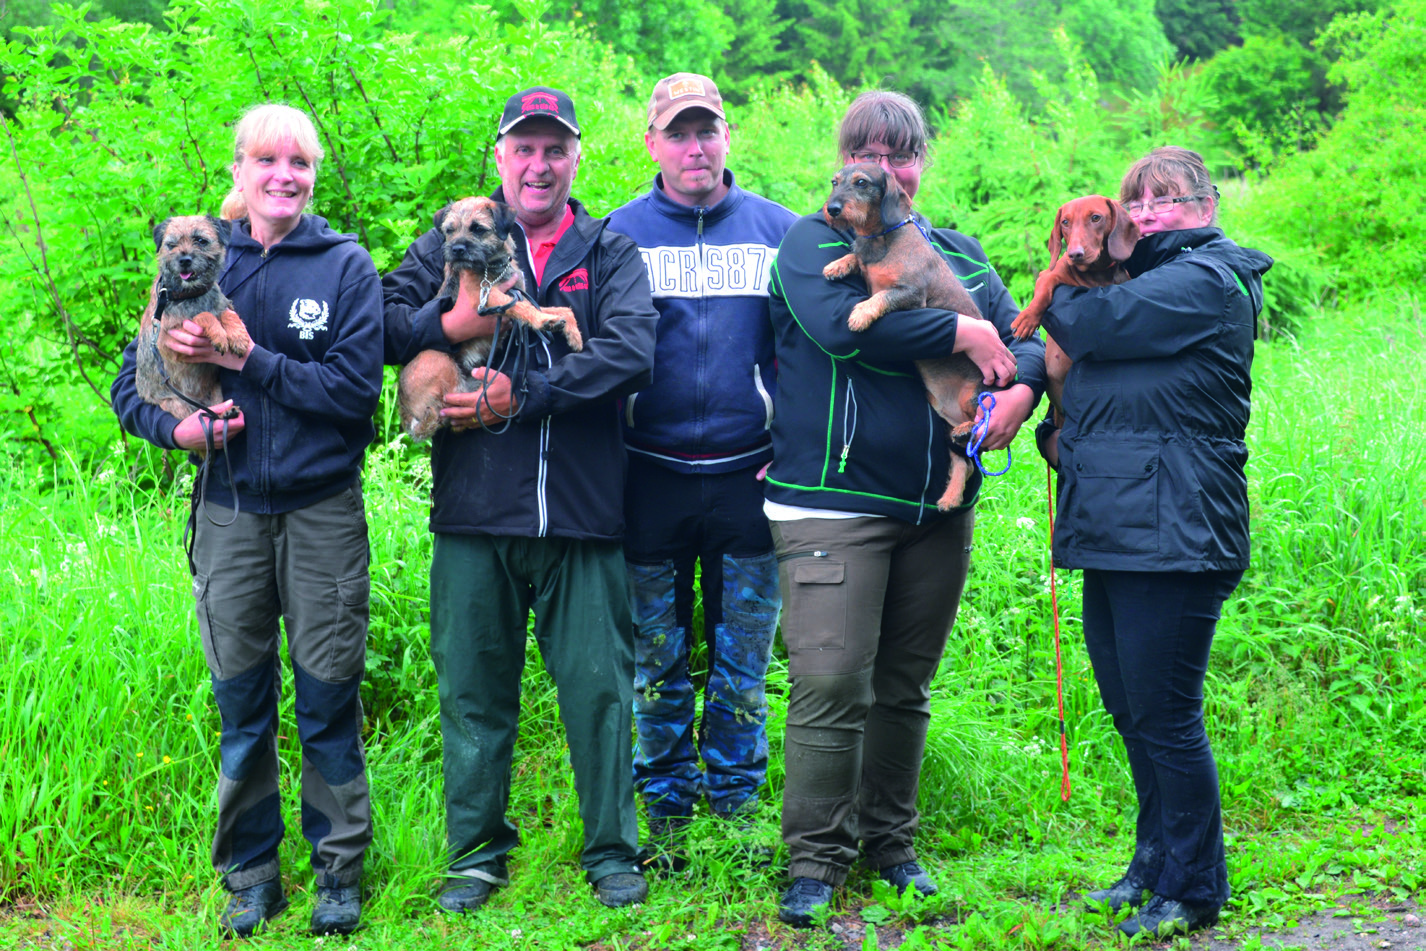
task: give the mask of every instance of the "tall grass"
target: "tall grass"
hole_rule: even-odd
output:
[[[1417,303],[1382,300],[1349,314],[1321,313],[1301,338],[1259,346],[1250,434],[1254,564],[1219,625],[1206,707],[1222,776],[1233,879],[1240,921],[1264,921],[1263,883],[1283,893],[1298,878],[1323,893],[1362,885],[1416,889],[1411,862],[1382,862],[1382,854],[1421,855],[1421,837],[1351,839],[1345,829],[1420,816],[1426,797],[1426,661],[1418,641],[1426,619],[1426,470],[1419,371],[1426,362],[1426,333]],[[0,470],[0,692],[0,935],[26,934],[24,919],[5,916],[5,902],[42,902],[45,924],[77,946],[117,946],[158,937],[182,947],[208,943],[222,897],[208,862],[219,723],[207,680],[179,538],[187,512],[186,476],[167,478],[153,449],[119,443],[97,472],[62,463],[42,473],[13,465]],[[1065,891],[1106,881],[1129,855],[1133,800],[1119,743],[1099,704],[1078,629],[1077,575],[1058,575],[1074,796],[1061,802],[1055,673],[1046,553],[1045,477],[1027,432],[1014,444],[1016,466],[985,488],[968,591],[935,685],[934,717],[922,785],[921,845],[944,894],[915,910],[857,872],[850,894],[872,897],[867,922],[949,915],[959,927],[912,933],[925,947],[1094,947],[1102,930],[1089,919],[1052,913]],[[376,837],[367,865],[371,927],[357,941],[373,947],[436,939],[487,947],[735,947],[739,923],[770,919],[785,855],[762,866],[706,816],[692,830],[700,878],[658,883],[644,910],[606,911],[593,903],[577,869],[581,834],[553,688],[530,648],[512,806],[525,835],[508,888],[472,922],[437,917],[429,897],[445,856],[435,680],[427,657],[428,473],[423,453],[396,439],[372,450],[364,479],[372,534],[373,611],[365,700]],[[289,834],[280,856],[294,890],[310,888],[297,814],[298,753],[288,680],[280,744]],[[780,657],[771,672],[773,767],[756,835],[775,848],[786,671]],[[303,915],[291,915],[276,936],[300,933]]]

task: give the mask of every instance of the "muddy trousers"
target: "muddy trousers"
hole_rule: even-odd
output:
[[[431,651],[438,682],[450,872],[504,885],[508,854],[520,843],[517,829],[507,818],[529,619],[533,610],[535,641],[556,688],[584,833],[581,864],[590,883],[612,873],[637,871],[638,831],[632,779],[633,624],[622,550],[618,542],[436,533],[431,570]]]
[[[771,553],[741,559],[727,554],[721,555],[722,619],[713,630],[699,742],[694,744],[696,689],[689,672],[690,630],[675,621],[675,563],[667,560],[653,565],[627,565],[634,592],[637,625],[634,711],[638,739],[634,763],[635,782],[652,816],[691,816],[694,804],[706,795],[713,812],[727,817],[754,804],[766,773],[768,756],[765,678],[779,610],[776,560]],[[697,762],[701,751],[704,769]]]
[[[364,671],[370,588],[367,527],[359,484],[303,509],[276,515],[240,513],[232,525],[216,527],[200,511],[194,548],[194,589],[203,646],[221,719],[218,827],[213,841],[212,862],[232,891],[279,876],[278,848],[284,832],[278,783],[277,726],[280,687],[279,620],[286,635],[294,681],[296,721],[301,747],[301,825],[311,848],[311,864],[323,883],[344,886],[358,882],[372,833],[359,689]],[[214,505],[208,508],[217,522],[230,520],[233,510]]]
[[[1135,854],[1125,875],[1135,882],[1168,899],[1221,906],[1229,898],[1218,777],[1203,718],[1203,690],[1211,646],[1222,606],[1242,578],[1242,571],[1178,572],[1133,572],[1084,570],[1083,621],[1086,643],[1103,703],[1124,743],[1139,806]]]
[[[930,715],[930,689],[956,613],[968,568],[975,513],[968,509],[918,526],[890,518],[804,519],[772,523],[785,605],[782,628],[789,655],[790,691],[786,731],[783,836],[790,853],[790,875],[841,885],[861,846],[868,866],[879,869],[915,859],[913,840],[919,817],[916,801]]]

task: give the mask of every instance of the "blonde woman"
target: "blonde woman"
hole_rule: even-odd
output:
[[[217,364],[225,400],[216,410],[236,405],[242,412],[215,434],[231,465],[231,484],[216,466],[195,519],[191,564],[203,648],[222,721],[218,824],[211,857],[231,896],[219,922],[224,932],[246,938],[286,908],[277,853],[283,832],[278,784],[279,619],[286,633],[294,678],[297,727],[302,746],[302,824],[317,875],[313,933],[349,933],[360,925],[362,859],[372,836],[359,692],[364,669],[369,597],[368,546],[360,473],[380,390],[382,366],[382,306],[378,275],[366,251],[307,211],[323,152],[309,116],[285,105],[265,104],[249,110],[237,125],[232,192],[224,206],[237,214],[219,284],[246,325],[254,345],[245,357],[217,353],[197,323],[169,332],[168,344],[184,361]],[[129,345],[111,394],[123,428],[163,448],[196,449],[205,444],[199,413],[180,421],[138,398],[135,383],[136,345]]]

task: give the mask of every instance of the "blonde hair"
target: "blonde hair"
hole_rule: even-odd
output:
[[[1217,220],[1219,193],[1211,178],[1201,155],[1192,150],[1176,146],[1164,146],[1155,149],[1132,165],[1121,181],[1121,202],[1137,201],[1146,190],[1155,196],[1173,195],[1176,191],[1202,201],[1211,201],[1211,224]]]
[[[264,103],[249,108],[238,122],[235,130],[234,165],[240,165],[248,154],[274,148],[281,142],[291,141],[300,155],[310,163],[315,175],[325,154],[315,127],[309,116],[303,111],[281,103]],[[235,220],[247,216],[246,201],[235,186],[224,199],[220,214],[223,219]]]

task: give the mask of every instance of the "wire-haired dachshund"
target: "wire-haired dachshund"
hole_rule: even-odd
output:
[[[852,251],[826,266],[822,274],[831,281],[861,272],[872,295],[855,306],[847,322],[852,330],[861,331],[889,312],[925,307],[954,311],[964,320],[984,319],[961,282],[912,217],[910,197],[879,164],[859,163],[846,166],[833,178],[833,188],[822,213],[833,230],[853,232]],[[932,408],[951,425],[952,441],[964,446],[969,438],[977,410],[977,396],[981,391],[1002,389],[984,386],[981,370],[962,352],[947,357],[916,360]],[[944,511],[961,505],[971,464],[965,456],[952,451],[948,486],[936,505]]]
[[[1031,301],[1011,325],[1016,339],[1026,339],[1039,328],[1056,286],[1098,287],[1126,282],[1130,277],[1121,265],[1130,255],[1139,237],[1138,228],[1119,201],[1095,195],[1075,199],[1059,207],[1047,244],[1051,257],[1051,267],[1040,272],[1036,280]],[[1047,334],[1045,360],[1048,384],[1047,393],[1056,411],[1056,423],[1063,424],[1062,399],[1064,382],[1072,362]]]

